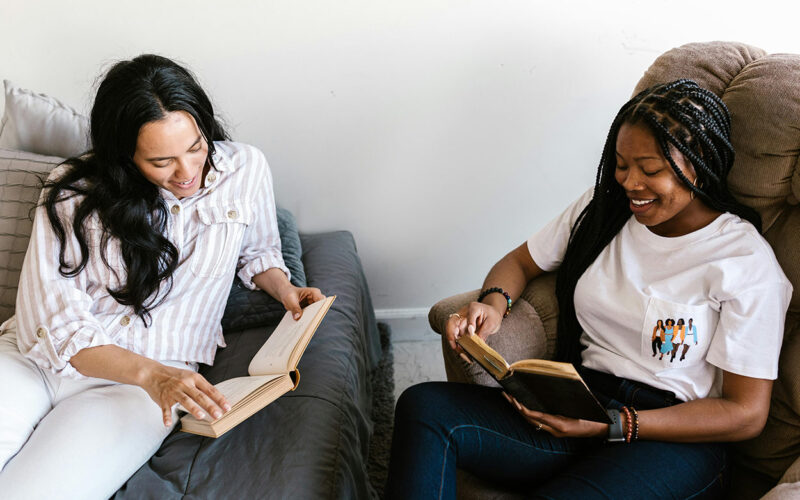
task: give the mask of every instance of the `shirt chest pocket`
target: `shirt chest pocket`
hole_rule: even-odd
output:
[[[715,331],[720,313],[708,305],[688,305],[651,297],[648,303],[642,332],[641,355],[653,364],[654,371],[692,365],[704,361],[710,344],[711,334]]]
[[[233,202],[233,203],[197,207],[197,215],[200,221],[198,234],[191,267],[193,274],[199,277],[215,278],[234,272],[246,227],[251,224],[254,216],[254,210],[249,204]]]

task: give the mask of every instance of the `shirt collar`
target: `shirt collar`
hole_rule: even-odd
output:
[[[222,146],[219,141],[215,141],[215,151],[212,157],[214,167],[218,170],[222,172],[231,172],[235,170],[233,163],[228,155],[224,150]]]

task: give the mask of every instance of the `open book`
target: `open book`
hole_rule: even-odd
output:
[[[529,409],[557,415],[606,423],[611,423],[605,409],[591,392],[572,364],[568,363],[537,359],[521,360],[509,365],[503,357],[489,346],[485,341],[475,334],[458,337],[457,342],[465,352],[497,380],[507,393],[513,396],[523,405]]]
[[[285,393],[297,387],[300,376],[297,365],[311,338],[336,297],[330,296],[304,308],[302,316],[297,322],[292,317],[290,312],[286,313],[279,324],[251,361],[247,372],[252,376],[235,378],[223,381],[215,386],[226,398],[231,406],[230,410],[217,419],[208,415],[202,421],[189,413],[181,417],[181,431],[217,438],[278,398]]]

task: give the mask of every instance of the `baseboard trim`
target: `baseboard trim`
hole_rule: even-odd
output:
[[[411,319],[427,317],[429,308],[402,308],[398,309],[375,309],[375,315],[378,320],[397,319]]]

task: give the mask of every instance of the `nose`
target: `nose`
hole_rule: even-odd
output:
[[[618,181],[625,191],[633,191],[641,189],[643,188],[642,179],[642,175],[639,169],[630,167],[622,172],[618,172]]]
[[[184,181],[188,180],[192,178],[194,174],[193,169],[187,159],[177,158],[176,161],[177,166],[174,172],[174,176],[180,181]]]

